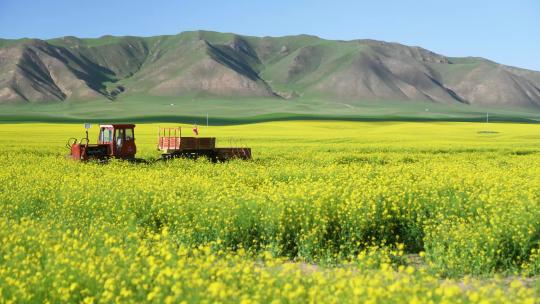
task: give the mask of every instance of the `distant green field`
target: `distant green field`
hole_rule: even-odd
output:
[[[185,97],[127,96],[113,101],[108,100],[80,101],[66,101],[59,103],[15,105],[0,105],[0,122],[74,122],[91,121],[95,122],[106,121],[161,122],[181,122],[206,124],[206,118],[208,114],[210,124],[218,125],[283,120],[330,120],[375,121],[393,120],[398,121],[486,121],[487,112],[491,121],[540,122],[540,111],[524,109],[482,108],[459,104],[449,105],[426,102],[396,101],[363,101],[339,101],[311,98],[298,98],[289,100],[274,98],[239,98]]]

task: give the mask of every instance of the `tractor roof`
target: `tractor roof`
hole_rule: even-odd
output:
[[[135,124],[101,124],[100,127],[111,127],[116,129],[116,128],[120,129],[129,128],[134,128],[135,126]]]

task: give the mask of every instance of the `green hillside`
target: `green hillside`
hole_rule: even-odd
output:
[[[446,57],[421,48],[372,40],[334,41],[306,35],[279,37],[254,37],[206,31],[193,31],[176,35],[145,37],[124,37],[106,36],[88,39],[65,37],[45,41],[36,39],[0,40],[0,120],[53,120],[118,119],[142,118],[151,120],[169,117],[205,117],[207,113],[213,117],[228,120],[273,116],[288,117],[312,117],[354,119],[381,118],[406,119],[481,119],[490,111],[495,119],[527,120],[536,119],[540,104],[540,72],[505,66],[485,59],[473,57],[461,58]]]

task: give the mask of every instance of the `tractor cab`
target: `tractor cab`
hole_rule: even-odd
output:
[[[98,141],[98,145],[108,145],[108,152],[110,156],[120,158],[134,158],[136,152],[136,148],[134,134],[134,129],[135,125],[131,124],[112,124],[108,125],[100,125],[100,129]]]
[[[86,132],[86,138],[82,138],[79,142],[76,138],[70,138],[67,145],[70,150],[70,157],[77,160],[82,160],[97,159],[102,160],[110,158],[129,159],[135,159],[136,149],[134,134],[135,124],[114,124],[100,125],[99,135],[97,144],[90,144],[88,137],[88,130],[91,126],[89,124],[85,124]]]

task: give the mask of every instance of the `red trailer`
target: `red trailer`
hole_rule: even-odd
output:
[[[247,147],[216,147],[216,137],[190,137],[182,136],[182,131],[181,127],[175,127],[171,128],[158,128],[158,142],[157,149],[163,152],[162,157],[164,159],[177,158],[175,157],[191,158],[195,159],[202,156],[210,159],[213,161],[225,161],[231,159],[237,159],[248,160],[252,158],[251,153],[251,149]]]

